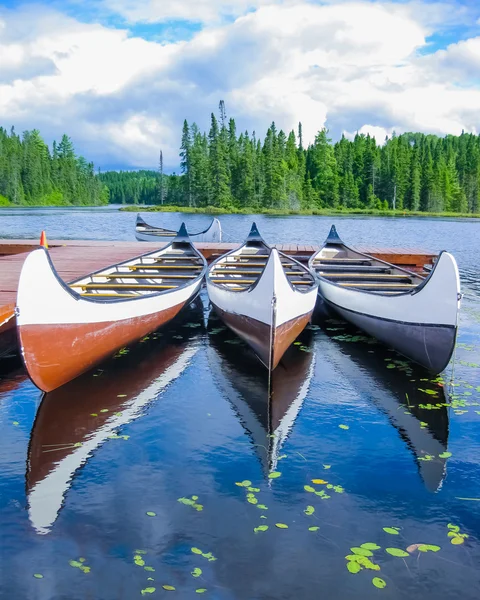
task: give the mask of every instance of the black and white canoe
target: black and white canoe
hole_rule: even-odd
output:
[[[441,252],[430,274],[425,278],[420,275],[356,251],[343,244],[333,225],[322,249],[310,258],[309,267],[319,280],[319,296],[343,318],[412,360],[435,373],[443,371],[451,358],[455,345],[459,307],[461,298],[459,274],[455,258],[445,250]]]
[[[160,240],[166,241],[170,241],[176,236],[177,232],[173,230],[166,229],[161,227],[153,226],[145,222],[141,216],[137,214],[135,231],[136,239],[139,241],[156,242]],[[193,242],[221,242],[222,238],[222,231],[220,221],[216,218],[214,218],[207,229],[203,231],[195,233],[190,233],[189,236]]]
[[[251,346],[264,365],[271,371],[277,366],[286,350],[310,321],[315,306],[317,294],[317,282],[307,268],[300,263],[266,244],[253,223],[249,236],[242,246],[224,255],[212,263],[207,273],[206,284],[210,300],[216,312],[227,325]]]

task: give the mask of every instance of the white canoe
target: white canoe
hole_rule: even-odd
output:
[[[309,265],[318,278],[320,295],[340,316],[417,363],[437,374],[445,369],[452,355],[455,345],[458,317],[461,295],[458,269],[454,257],[447,252],[441,252],[430,274],[426,278],[354,250],[343,244],[333,225],[330,233],[322,249],[310,258]]]
[[[176,231],[154,226],[147,224],[139,214],[137,214],[135,231],[136,239],[140,241],[154,242],[155,241],[169,241],[176,236]],[[208,228],[203,231],[189,234],[190,238],[195,242],[221,242],[222,238],[222,231],[220,221],[214,217]]]
[[[183,223],[178,235],[171,244],[159,251],[151,252],[101,270],[67,285],[58,275],[45,248],[39,248],[27,256],[20,275],[17,299],[17,324],[21,353],[28,373],[35,385],[44,391],[50,391],[72,380],[124,346],[137,340],[169,321],[196,296],[200,289],[206,269],[206,259],[192,246]]]
[[[224,255],[211,264],[207,273],[206,283],[210,300],[215,310],[225,323],[252,347],[264,365],[271,371],[277,366],[286,350],[308,323],[314,310],[317,293],[317,283],[307,268],[295,260],[269,247],[261,237],[254,222],[246,242],[239,248]]]

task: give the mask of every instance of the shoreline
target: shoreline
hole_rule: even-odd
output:
[[[119,210],[123,212],[171,212],[220,215],[223,214],[231,214],[254,215],[254,214],[284,216],[347,216],[358,215],[392,217],[425,217],[464,218],[480,219],[480,213],[460,213],[442,212],[438,213],[415,211],[401,211],[369,209],[322,209],[300,210],[262,209],[257,209],[253,207],[238,209],[223,209],[216,207],[155,206],[138,205],[123,205]]]

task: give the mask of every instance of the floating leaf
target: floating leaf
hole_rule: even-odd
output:
[[[136,551],[135,549],[135,554],[147,554],[147,551],[139,549],[137,549]]]
[[[383,530],[387,533],[391,534],[392,535],[398,535],[399,533],[399,532],[398,528],[384,527]]]
[[[256,533],[259,532],[267,531],[269,527],[266,525],[261,525],[259,526],[254,528],[254,532]]]
[[[456,545],[460,545],[464,543],[464,538],[460,536],[456,536],[451,539],[451,544]]]
[[[375,587],[382,589],[386,587],[386,583],[383,579],[376,577],[372,579],[372,582]]]
[[[192,547],[191,550],[192,553],[200,555],[202,554],[202,551],[199,549],[195,547]]]
[[[288,525],[281,523],[277,523],[274,525],[278,528],[283,529],[287,529],[288,527]]]
[[[191,573],[193,577],[198,577],[202,574],[202,570],[200,568],[196,567],[196,569],[195,567]]]
[[[151,511],[147,511],[149,512],[146,512],[146,515],[150,517],[155,517],[156,515],[156,513]]]
[[[257,507],[258,508],[262,510],[268,510],[268,507],[266,505],[262,504],[258,504]]]
[[[318,526],[311,526],[313,527],[309,527],[308,530],[311,531],[317,531],[321,528]]]
[[[304,511],[305,514],[309,516],[310,515],[311,515],[315,512],[315,508],[313,507],[314,506],[308,505]]]
[[[82,565],[83,564],[78,561],[74,560],[70,560],[69,563],[69,565],[73,567],[80,568]]]
[[[198,588],[197,590],[196,588],[196,593],[201,594],[205,593],[208,590],[205,588]]]
[[[344,430],[348,430],[349,428],[349,426],[348,425],[340,424],[339,427],[340,428]]]
[[[447,526],[448,529],[454,532],[458,532],[460,531],[460,527],[456,525],[449,523]]]
[[[439,453],[439,458],[448,458],[452,456],[452,453],[450,452],[444,452],[440,454]]]
[[[101,413],[105,413],[108,412],[108,409],[101,409],[100,411]]]
[[[242,481],[243,488],[244,487],[250,487],[252,484],[252,482],[248,480],[246,480]]]
[[[354,554],[367,557],[373,556],[373,553],[369,550],[365,548],[359,547],[353,547],[349,549],[354,553]]]
[[[149,572],[153,572],[156,570],[152,567],[150,566],[146,566],[145,565],[144,570]]]
[[[323,484],[327,484],[328,482],[322,479],[312,479],[311,482],[318,485]]]
[[[313,493],[314,491],[315,493],[315,489],[312,486],[308,485],[305,485],[304,488],[305,491]]]
[[[275,479],[281,476],[281,472],[275,471],[273,472],[271,472],[268,476],[269,479]]]
[[[350,561],[348,561],[346,566],[350,573],[355,574],[361,571],[362,567],[361,566],[358,562]]]
[[[391,555],[397,557],[404,557],[409,556],[408,552],[405,552],[404,550],[397,548],[386,548],[385,551]]]
[[[250,487],[247,488],[249,492],[253,492],[258,493],[260,492],[260,488]],[[197,499],[196,497],[192,497],[192,498]]]
[[[174,591],[177,589],[173,586],[169,585],[163,585],[162,588],[168,591]],[[154,590],[156,589],[154,588],[150,588]]]
[[[325,465],[324,463],[323,467],[325,467],[323,468],[327,470],[331,468],[331,465]]]
[[[380,566],[374,563],[367,557],[354,554],[352,555],[348,555],[345,557],[347,560],[359,563],[361,566],[368,569],[377,571],[380,570]]]
[[[429,552],[427,551],[438,552],[440,549],[440,547],[435,545],[418,544],[418,550],[422,552]]]
[[[19,422],[18,421],[14,421],[12,422],[14,426],[18,426],[19,424]]]
[[[381,548],[381,547],[374,543],[365,543],[360,545],[360,547],[368,550],[376,550]]]
[[[149,578],[148,576],[147,581],[154,581],[154,578],[150,577]]]
[[[250,503],[255,505],[258,504],[258,499],[255,497],[249,497],[248,496],[247,501]]]
[[[38,573],[34,573],[36,574],[33,574],[33,577],[38,579],[42,579],[43,577],[43,575]]]

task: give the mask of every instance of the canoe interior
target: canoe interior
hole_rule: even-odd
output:
[[[423,277],[370,256],[356,251],[340,243],[327,243],[310,261],[311,268],[320,277],[341,287],[383,295],[397,295],[411,292],[424,281]]]
[[[173,238],[177,235],[176,231],[167,229],[160,227],[151,225],[147,223],[137,214],[136,227],[136,232],[139,233],[151,235],[152,237],[156,236],[164,238],[168,238],[169,237]],[[213,220],[206,229],[202,231],[194,233],[189,235],[193,237],[198,236],[205,234],[212,226],[215,220]]]
[[[189,242],[174,242],[164,249],[143,255],[130,260],[109,267],[77,280],[70,284],[70,288],[81,296],[95,299],[110,300],[133,298],[175,290],[192,282],[203,275],[206,264],[205,260]]]
[[[242,292],[253,288],[261,277],[271,253],[271,248],[266,244],[260,241],[247,241],[243,246],[219,259],[212,264],[208,274],[209,282],[233,292]],[[308,292],[315,283],[314,277],[302,264],[284,254],[279,252],[284,272],[293,288],[300,292]]]

